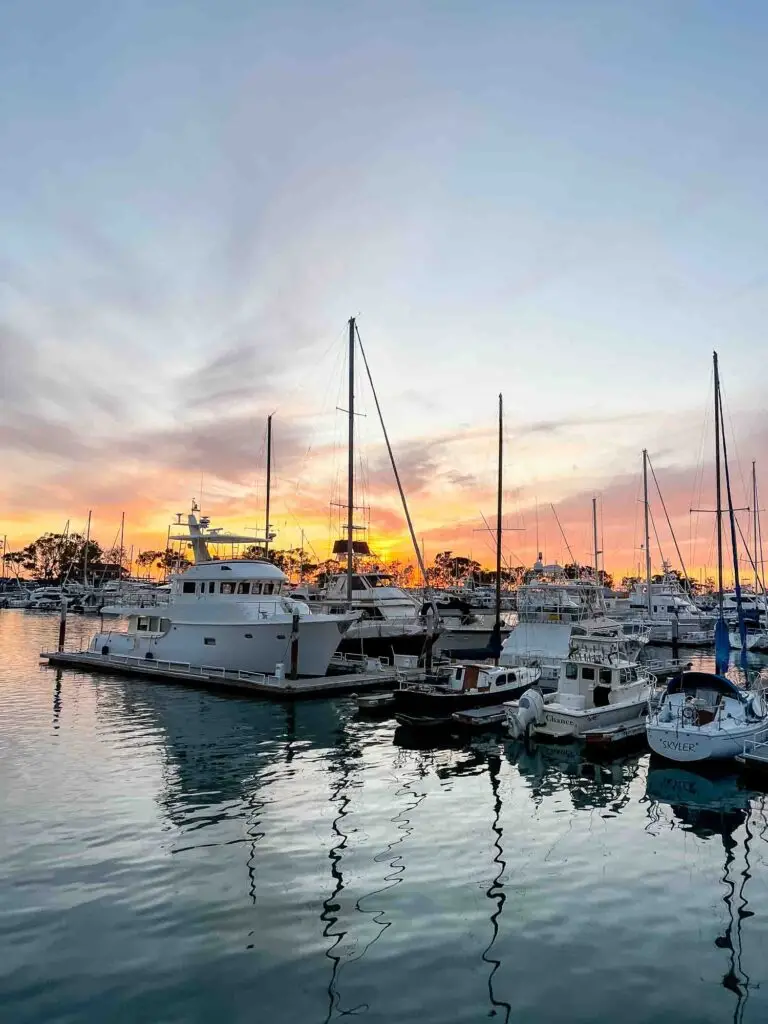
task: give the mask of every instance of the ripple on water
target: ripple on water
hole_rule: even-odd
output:
[[[5,1017],[21,1024],[78,1021],[327,1021],[349,1015],[371,1022],[521,1021],[526,1022],[762,1022],[768,1014],[768,873],[765,869],[767,821],[763,797],[728,783],[706,784],[649,771],[646,757],[628,758],[612,766],[585,765],[570,750],[531,750],[491,738],[414,749],[392,722],[359,720],[349,700],[321,701],[289,707],[116,677],[38,670],[37,651],[55,638],[56,618],[0,611],[0,771],[0,986]],[[717,809],[703,813],[679,803],[679,793],[704,792]],[[71,624],[72,635],[86,636],[95,623],[80,619]]]

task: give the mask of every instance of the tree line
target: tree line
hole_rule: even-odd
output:
[[[2,556],[7,569],[13,575],[47,583],[84,582],[84,570],[89,582],[127,578],[135,567],[138,574],[166,576],[187,567],[192,562],[187,549],[146,550],[139,553],[132,565],[126,564],[125,552],[116,547],[104,548],[96,541],[75,533],[49,533],[44,534],[20,550],[7,552]],[[265,550],[260,545],[251,545],[242,552],[243,558],[266,559],[276,565],[293,581],[322,585],[329,576],[339,573],[340,563],[336,558],[318,562],[309,560],[305,551],[298,548]],[[471,583],[481,586],[495,585],[495,571],[486,569],[476,560],[446,550],[435,555],[431,564],[426,567],[426,581],[430,587],[443,588]],[[415,588],[423,584],[418,566],[399,560],[387,560],[365,557],[356,560],[356,572],[383,572],[391,575],[397,586]],[[503,586],[516,586],[531,580],[533,571],[521,565],[502,568],[501,577]],[[593,566],[571,562],[562,567],[566,578],[575,580],[594,578]],[[714,590],[714,581],[709,579],[703,584],[678,572],[673,572],[682,586],[692,594]],[[628,590],[645,579],[635,576],[624,576],[620,582],[621,588]],[[601,570],[599,576],[602,585],[612,588],[614,581],[612,574]],[[654,575],[651,580],[657,584],[664,580],[663,575]]]

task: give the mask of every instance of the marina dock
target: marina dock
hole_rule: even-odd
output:
[[[103,655],[86,651],[43,651],[40,656],[50,665],[99,672],[116,672],[214,690],[247,693],[260,697],[269,697],[285,700],[322,697],[393,688],[402,679],[417,679],[422,670],[396,668],[382,665],[377,671],[351,671],[320,677],[309,677],[293,679],[258,673],[228,671],[214,666],[193,666],[186,663],[145,659],[113,654]]]

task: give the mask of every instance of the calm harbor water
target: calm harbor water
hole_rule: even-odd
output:
[[[570,749],[523,747],[493,736],[420,748],[391,721],[361,721],[348,699],[285,706],[131,679],[38,668],[38,651],[55,640],[57,617],[2,610],[0,617],[0,1004],[8,1022],[324,1022],[346,1017],[373,1022],[652,1022],[762,1022],[768,1018],[768,806],[763,794],[742,789],[734,777],[707,778],[635,756],[604,766],[584,764]],[[93,631],[94,620],[70,620],[70,638]]]

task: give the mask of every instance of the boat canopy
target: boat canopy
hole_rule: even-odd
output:
[[[503,646],[504,655],[515,655],[563,659],[567,657],[570,649],[571,625],[566,623],[538,623],[520,622],[510,633]]]
[[[744,692],[726,677],[712,673],[690,671],[674,677],[668,682],[667,693],[676,693],[690,690],[705,689],[714,690],[722,694],[739,700],[743,699]]]

